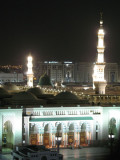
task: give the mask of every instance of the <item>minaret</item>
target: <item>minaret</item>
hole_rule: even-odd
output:
[[[104,70],[105,66],[104,57],[104,48],[105,50],[104,41],[104,33],[103,24],[102,15],[101,13],[100,26],[100,27],[98,31],[98,42],[97,51],[98,51],[96,63],[94,64],[93,83],[93,89],[95,89],[95,93],[98,94],[105,94],[105,88],[107,84],[105,79],[104,78]]]
[[[33,68],[32,60],[32,56],[28,56],[28,61],[27,65],[28,69],[27,74],[27,86],[29,87],[33,87],[33,75],[32,66]]]

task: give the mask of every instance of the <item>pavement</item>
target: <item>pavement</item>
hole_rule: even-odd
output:
[[[105,160],[109,157],[110,153],[110,149],[105,147],[87,147],[89,148],[75,149],[60,149],[60,153],[63,154],[63,160]],[[12,155],[10,154],[0,154],[0,160],[12,160]]]
[[[104,160],[109,156],[110,152],[111,151],[107,148],[102,147],[104,148],[102,148],[98,147],[90,147],[90,148],[74,149],[75,150],[70,149],[66,150],[68,149],[64,150],[60,150],[60,153],[64,155],[64,160]]]

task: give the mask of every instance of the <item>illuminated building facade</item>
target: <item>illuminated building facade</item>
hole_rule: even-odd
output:
[[[34,74],[38,82],[40,77],[45,73],[49,76],[51,81],[54,85],[55,82],[69,82],[86,83],[93,83],[93,78],[92,73],[93,75],[93,70],[94,64],[91,62],[72,62],[70,63],[66,62],[69,64],[64,64],[64,62],[58,62],[50,61],[50,64],[49,61],[44,61],[46,62],[39,62],[34,68]],[[115,63],[106,63],[105,69],[104,70],[104,74],[105,78],[108,83],[116,83],[120,82],[120,68],[119,64]]]
[[[0,116],[0,148],[4,147],[4,139],[6,138],[7,143],[6,144],[8,148],[12,148],[16,145],[19,145],[23,143],[27,144],[40,145],[44,145],[47,147],[55,147],[56,143],[55,138],[58,133],[62,136],[62,140],[61,147],[67,147],[71,146],[71,143],[74,147],[94,145],[98,142],[102,144],[106,143],[108,139],[108,135],[112,132],[115,136],[116,140],[119,135],[120,119],[119,114],[120,116],[120,107],[109,107],[93,106],[95,107],[90,106],[82,107],[78,106],[68,107],[49,107],[41,106],[41,107],[17,109],[1,109]],[[22,117],[22,112],[24,113]],[[23,118],[23,123],[22,121]],[[23,124],[23,129],[22,127]]]
[[[28,66],[27,77],[27,86],[29,87],[33,87],[33,73],[32,68],[33,66],[32,61],[32,57],[30,56],[28,57],[28,61],[27,68]]]
[[[76,81],[74,79],[74,63],[70,61],[59,62],[57,61],[46,61],[44,62],[39,62],[35,68],[35,77],[36,75],[37,79],[39,79],[39,77],[45,73],[49,76],[52,83],[53,84],[55,84],[57,82],[72,82]]]
[[[0,84],[2,84],[8,82],[16,83],[19,82],[23,82],[23,73],[2,73],[4,72],[0,73]]]
[[[0,66],[0,84],[3,84],[7,82],[8,84],[8,82],[13,83],[19,83],[24,81],[24,78],[23,69],[22,65],[15,66],[11,65],[7,65],[5,66]]]
[[[104,78],[104,70],[105,66],[104,57],[104,35],[103,22],[104,21],[100,20],[100,28],[98,32],[98,41],[97,52],[98,50],[97,60],[94,66],[93,81],[93,88],[95,88],[96,93],[103,94],[105,94],[105,88],[107,84],[105,79]]]

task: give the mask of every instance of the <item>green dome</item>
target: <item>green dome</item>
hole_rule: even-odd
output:
[[[51,85],[49,76],[45,73],[45,74],[41,76],[39,81],[39,85],[43,86],[44,85]]]

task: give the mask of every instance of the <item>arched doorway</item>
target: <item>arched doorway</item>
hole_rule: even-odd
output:
[[[115,118],[111,118],[109,122],[109,132],[108,130],[109,133],[107,134],[114,134],[116,138],[117,136],[117,132],[116,123],[116,119]]]
[[[59,123],[57,127],[56,137],[58,133],[60,137],[61,135],[62,137],[62,132],[63,128],[61,123]]]
[[[84,122],[81,126],[80,139],[80,145],[86,145],[86,124]]]
[[[56,134],[56,138],[57,136],[62,137],[60,146],[64,147],[62,146],[64,146],[63,133],[63,125],[64,124],[61,123],[57,124]]]
[[[13,129],[12,124],[9,120],[5,122],[3,126],[2,140],[2,148],[11,148],[12,150],[13,146]]]
[[[74,123],[70,124],[69,128],[68,139],[68,145],[74,145],[74,124],[72,124]]]
[[[37,125],[35,124],[31,124],[30,129],[30,144],[33,145],[38,145],[38,136],[39,130]]]
[[[44,128],[44,134],[43,139],[43,143],[48,149],[49,145],[50,133],[50,128],[49,124],[46,124]]]

